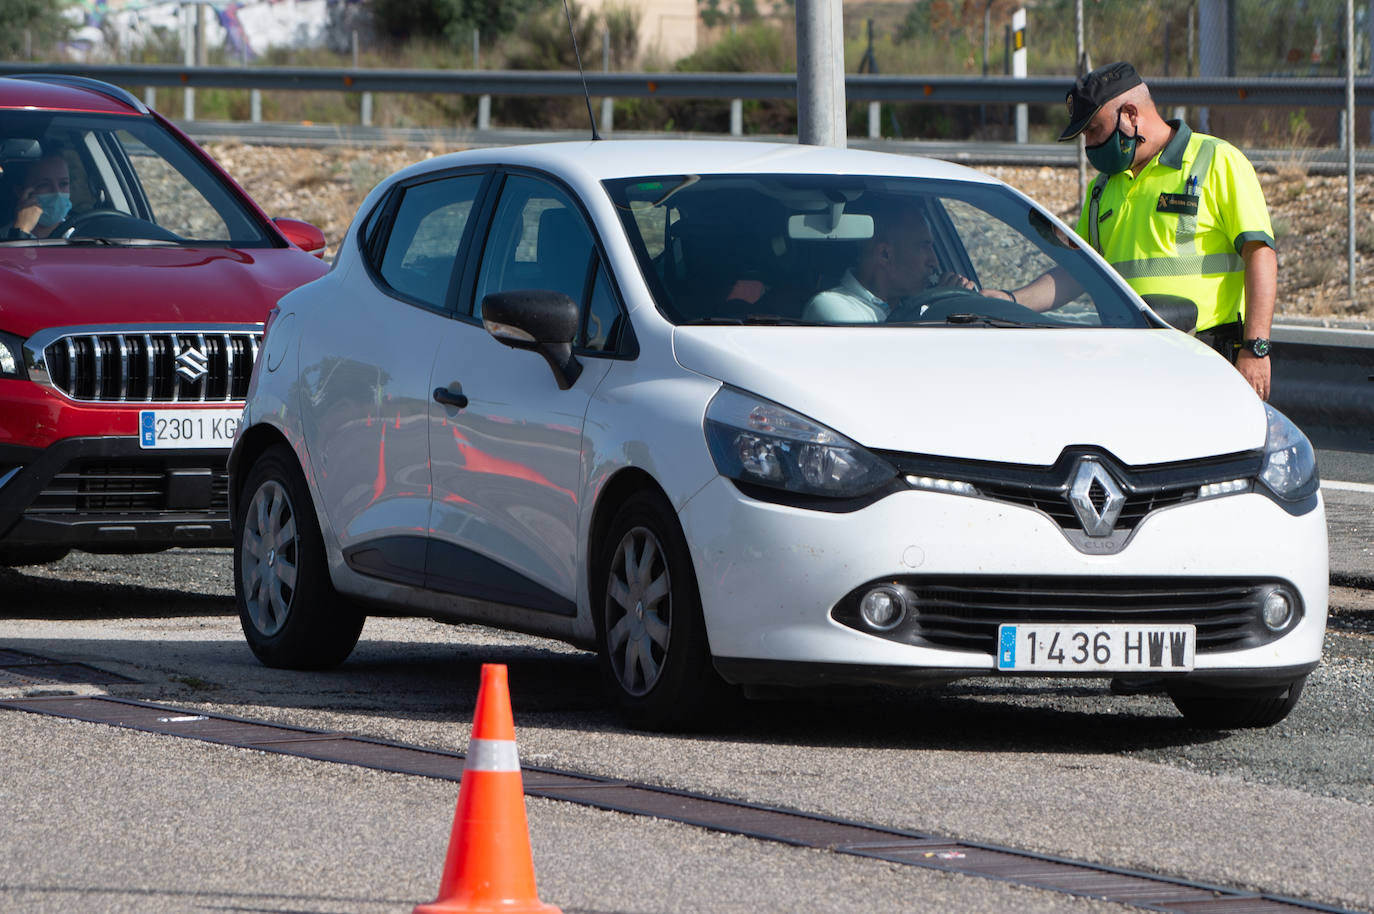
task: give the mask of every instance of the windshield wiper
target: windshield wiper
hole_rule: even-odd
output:
[[[1043,328],[1061,326],[1057,323],[1038,321],[1027,321],[983,315],[969,312],[957,312],[947,315],[944,319],[945,323],[951,325],[967,325],[976,324],[984,326],[1003,328]]]

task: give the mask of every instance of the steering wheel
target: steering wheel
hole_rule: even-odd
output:
[[[888,324],[913,321],[940,322],[949,314],[974,309],[971,303],[973,299],[983,302],[989,301],[977,291],[959,288],[946,287],[926,290],[906,299],[903,304],[892,310],[887,319]],[[961,307],[960,302],[970,303]],[[976,310],[982,310],[981,303]]]
[[[52,231],[51,237],[72,238],[113,234],[117,237],[146,239],[162,241],[181,241],[181,237],[162,227],[141,218],[113,208],[96,208],[71,215]],[[112,233],[108,230],[90,230],[95,223],[105,218],[120,228]]]
[[[969,313],[978,317],[1019,322],[1046,323],[1045,315],[1021,304],[998,298],[987,297],[976,291],[963,289],[940,289],[931,294],[923,294],[892,312],[887,319],[889,323],[908,321],[923,322],[944,322],[952,314]]]

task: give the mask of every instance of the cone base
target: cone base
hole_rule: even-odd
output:
[[[533,899],[525,902],[501,902],[494,905],[486,904],[471,904],[460,901],[437,901],[416,906],[411,914],[562,914],[562,910],[556,906]]]

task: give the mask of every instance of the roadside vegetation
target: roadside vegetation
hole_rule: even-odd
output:
[[[569,70],[576,66],[561,0],[366,0],[357,4],[336,4],[328,48],[267,50],[249,62],[222,48],[209,50],[208,63],[218,65],[342,67],[356,64],[361,68]],[[845,0],[846,68],[884,74],[999,75],[1010,72],[1012,12],[1027,7],[1026,47],[1030,74],[1075,73],[1075,0]],[[698,0],[698,51],[671,61],[637,41],[640,13],[626,1],[591,12],[570,1],[575,35],[587,69],[601,69],[603,35],[609,39],[611,69],[624,71],[795,72],[794,0]],[[1236,75],[1335,76],[1344,72],[1344,0],[1234,0]],[[1149,77],[1198,74],[1198,0],[1092,0],[1083,4],[1085,40],[1091,64],[1129,58]],[[1008,105],[945,106],[912,102],[883,105],[880,122],[883,136],[932,139],[1006,139],[1014,128]],[[1280,110],[1228,109],[1215,113],[1211,129],[1237,142],[1282,147],[1336,142],[1336,112],[1298,107]],[[63,11],[92,5],[80,0],[0,0],[0,54],[16,59],[62,60]],[[722,100],[619,99],[613,115],[617,129],[723,132],[729,129],[729,102]],[[375,95],[372,123],[384,127],[476,125],[478,98],[465,96]],[[262,95],[263,119],[289,122],[358,123],[362,98],[342,93],[271,92]],[[491,122],[505,126],[577,126],[585,122],[585,106],[579,99],[492,98]],[[138,47],[115,47],[117,60],[134,63],[176,63],[184,59],[178,29],[149,29]],[[795,131],[795,105],[788,101],[745,101],[744,130],[755,135],[783,134]],[[196,116],[208,120],[247,120],[251,108],[248,90],[197,90]],[[1058,106],[1031,106],[1031,141],[1052,140],[1062,113]],[[868,105],[851,104],[851,134],[868,133]],[[156,102],[163,110],[181,111],[181,90],[162,89]],[[1367,49],[1360,47],[1362,72],[1368,72]],[[478,60],[474,61],[473,30],[480,36]]]

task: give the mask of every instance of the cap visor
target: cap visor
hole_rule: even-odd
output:
[[[1061,134],[1059,138],[1059,142],[1067,141],[1076,137],[1083,132],[1092,120],[1101,109],[1103,105],[1099,105],[1085,116],[1071,121]]]

